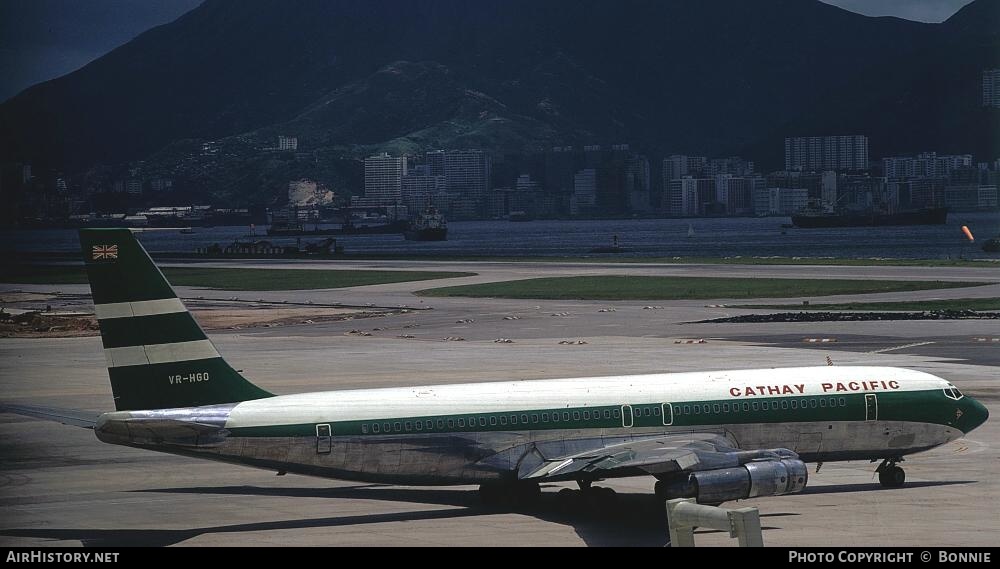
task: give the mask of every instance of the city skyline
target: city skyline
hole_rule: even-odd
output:
[[[989,165],[1000,155],[988,130],[996,118],[997,65],[986,59],[992,3],[980,0],[944,26],[851,15],[819,2],[644,2],[586,4],[571,12],[525,0],[473,3],[462,0],[432,0],[439,9],[387,0],[301,4],[290,11],[264,0],[247,10],[231,0],[214,0],[207,6],[102,58],[100,62],[1,105],[0,163],[12,173],[0,191],[13,192],[12,216],[202,203],[232,207],[281,205],[290,182],[309,180],[346,200],[434,205],[460,219],[503,216],[521,210],[547,216],[738,215],[761,212],[762,190],[777,190],[767,211],[788,211],[802,205],[801,189],[812,203],[831,193],[783,184],[762,188],[760,180],[777,171],[879,173],[880,159],[932,152],[945,156],[970,155]],[[384,184],[371,174],[372,156],[407,157]],[[806,41],[824,32],[854,39],[847,43]],[[592,38],[606,33],[619,39],[595,53]],[[705,28],[733,25],[736,33],[706,37]],[[378,35],[362,33],[362,22],[381,22]],[[863,95],[849,86],[859,81],[868,85]],[[746,53],[741,65],[731,65],[735,53]],[[950,79],[921,85],[929,75]],[[942,200],[943,191],[918,193]],[[896,107],[900,95],[911,103]],[[255,41],[264,32],[272,41]]]

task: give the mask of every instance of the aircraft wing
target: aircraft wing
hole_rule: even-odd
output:
[[[67,425],[90,429],[94,429],[100,413],[94,412],[48,407],[27,405],[16,405],[0,403],[0,413],[10,413],[52,421]]]
[[[761,450],[747,451],[734,448],[729,440],[719,434],[705,433],[685,433],[643,438],[610,445],[568,456],[524,461],[518,471],[519,479],[554,481],[576,479],[585,474],[598,478],[608,478],[646,474],[661,475],[676,472],[706,470],[734,467],[756,460],[795,458],[797,454],[786,449]]]

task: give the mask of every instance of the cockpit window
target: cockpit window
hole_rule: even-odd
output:
[[[952,387],[944,388],[944,392],[947,397],[956,401],[961,399],[965,396],[956,388]]]

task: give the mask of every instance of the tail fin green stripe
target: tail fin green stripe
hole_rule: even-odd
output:
[[[272,397],[270,393],[254,385],[237,372],[222,358],[133,234],[127,229],[81,230],[80,239],[100,327],[117,410],[165,409],[223,404]]]
[[[114,348],[155,344],[164,344],[205,340],[206,336],[188,312],[152,316],[134,317],[100,320],[104,348]]]

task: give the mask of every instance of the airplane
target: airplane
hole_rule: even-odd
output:
[[[85,229],[80,237],[117,410],[101,414],[21,405],[4,405],[3,410],[93,429],[98,439],[108,443],[289,473],[353,481],[420,486],[479,485],[483,502],[494,505],[529,503],[539,498],[541,482],[576,482],[584,496],[607,496],[614,491],[592,485],[608,478],[647,476],[654,478],[657,499],[690,498],[708,504],[802,492],[808,482],[807,463],[859,460],[882,461],[876,470],[883,487],[898,488],[905,484],[904,458],[960,438],[987,421],[989,410],[945,379],[914,370],[876,367],[813,367],[542,380],[275,395],[250,382],[225,361],[129,229]]]

